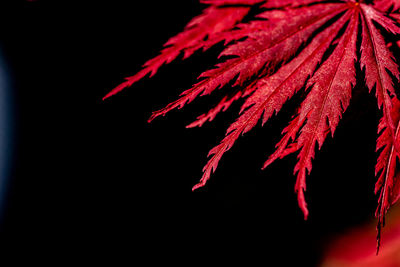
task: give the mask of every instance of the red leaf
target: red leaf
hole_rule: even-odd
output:
[[[348,106],[351,94],[351,88],[356,83],[354,62],[356,59],[356,44],[358,16],[358,12],[354,11],[345,33],[340,39],[339,43],[330,57],[322,65],[308,82],[307,86],[312,87],[307,97],[303,103],[299,111],[298,118],[292,122],[288,129],[286,134],[293,139],[301,127],[301,132],[296,142],[292,144],[285,154],[300,150],[298,163],[295,167],[295,173],[298,173],[295,189],[298,194],[299,205],[303,211],[306,219],[308,212],[304,198],[306,171],[310,172],[312,168],[311,160],[314,158],[315,145],[316,141],[321,147],[329,130],[333,134],[340,119],[342,114]],[[287,141],[282,141],[278,150],[282,153],[287,145]],[[282,157],[282,154],[278,154],[273,157]],[[287,136],[282,140],[288,140]]]
[[[377,228],[378,232],[378,242],[377,247],[379,251],[380,242],[381,228],[385,223],[385,215],[390,207],[396,203],[400,197],[400,173],[397,165],[397,161],[399,158],[399,153],[396,152],[395,147],[395,142],[399,143],[400,139],[400,101],[396,97],[393,101],[393,107],[391,113],[392,120],[396,125],[395,138],[393,139],[391,135],[391,131],[385,126],[386,124],[384,118],[381,119],[378,130],[381,133],[377,141],[377,145],[376,149],[381,151],[380,155],[379,155],[375,169],[376,175],[379,175],[378,180],[375,186],[375,193],[380,192],[378,206],[376,213],[378,220],[378,224]]]
[[[372,21],[374,21],[378,23],[387,30],[393,33],[400,33],[400,29],[390,20],[369,6],[362,5],[362,30],[363,36],[361,46],[361,67],[365,68],[365,78],[367,87],[371,90],[375,87],[379,108],[383,107],[384,120],[382,127],[389,127],[390,133],[393,139],[395,128],[394,124],[391,118],[390,113],[392,106],[392,102],[391,95],[395,97],[395,92],[392,80],[387,71],[388,69],[398,80],[399,76],[399,72],[397,64],[394,62],[392,53],[388,49],[383,37],[377,30]]]
[[[240,135],[247,133],[260,121],[265,124],[274,113],[278,113],[287,100],[304,88],[307,94],[289,125],[282,132],[283,136],[275,151],[264,164],[264,168],[274,161],[291,153],[298,152],[298,161],[294,168],[297,178],[295,189],[298,195],[298,203],[307,219],[308,211],[304,196],[306,175],[310,173],[317,143],[319,150],[329,133],[333,135],[343,114],[349,105],[352,91],[356,82],[356,65],[365,71],[365,84],[369,91],[375,90],[378,107],[384,113],[378,127],[380,135],[377,141],[377,150],[381,150],[376,167],[376,175],[379,175],[375,191],[380,194],[376,215],[378,219],[378,246],[379,250],[381,228],[386,212],[400,197],[400,177],[397,161],[400,157],[400,104],[394,86],[400,75],[398,66],[390,49],[398,39],[387,42],[381,30],[392,36],[400,34],[398,25],[400,14],[390,12],[400,7],[399,0],[377,0],[372,4],[359,3],[353,0],[331,2],[319,0],[200,0],[210,6],[201,15],[190,22],[184,32],[169,40],[159,56],[147,62],[141,71],[110,92],[106,97],[110,96],[131,85],[148,74],[153,75],[161,65],[172,61],[183,51],[185,59],[199,49],[206,49],[222,41],[226,47],[220,55],[230,57],[200,75],[200,81],[182,93],[180,98],[160,110],[153,113],[149,121],[174,109],[182,107],[199,96],[207,95],[231,82],[235,88],[230,92],[210,111],[198,117],[189,127],[202,126],[205,122],[213,120],[217,114],[228,109],[234,101],[246,98],[238,118],[227,130],[225,138],[209,152],[210,159],[204,167],[202,179],[193,189],[203,186],[215,170],[223,154],[232,147]],[[244,17],[249,14],[250,8],[259,12],[249,22],[243,23]],[[357,40],[361,31],[361,40]]]

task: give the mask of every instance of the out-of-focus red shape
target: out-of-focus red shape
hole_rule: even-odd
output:
[[[385,231],[382,238],[385,245],[381,247],[379,255],[376,255],[376,243],[374,242],[375,230],[373,223],[351,230],[340,237],[330,246],[326,253],[321,267],[400,267],[400,207],[397,207],[388,214],[388,223],[385,227]]]

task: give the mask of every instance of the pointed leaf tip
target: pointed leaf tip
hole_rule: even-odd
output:
[[[307,204],[305,200],[304,193],[303,189],[299,189],[301,190],[297,191],[298,204],[300,208],[303,213],[304,217],[304,220],[307,220],[308,218],[309,212],[307,206]]]
[[[197,184],[192,187],[192,191],[194,191],[204,186],[205,184],[202,182],[201,182]]]

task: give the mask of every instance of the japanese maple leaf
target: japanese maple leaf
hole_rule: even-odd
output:
[[[274,113],[278,113],[286,101],[300,91],[305,91],[305,96],[289,124],[283,131],[283,137],[276,146],[276,150],[267,160],[264,167],[289,154],[298,152],[294,173],[298,177],[295,185],[299,206],[307,219],[308,212],[304,194],[306,190],[306,176],[311,172],[316,146],[320,149],[328,134],[333,135],[343,114],[348,107],[352,91],[356,83],[356,68],[358,64],[365,74],[365,84],[369,91],[374,91],[382,116],[378,129],[377,151],[381,151],[376,164],[377,183],[375,188],[379,198],[376,214],[378,221],[378,250],[380,243],[381,228],[384,224],[384,217],[388,210],[400,197],[400,180],[397,165],[400,149],[399,137],[400,119],[400,104],[394,88],[399,78],[399,68],[390,49],[396,42],[387,42],[383,35],[395,38],[400,32],[400,15],[396,11],[400,6],[399,0],[376,0],[373,4],[355,1],[291,0],[201,0],[208,6],[201,15],[189,22],[184,31],[168,41],[161,54],[145,63],[142,70],[111,91],[105,98],[113,95],[148,75],[153,76],[163,64],[169,63],[183,53],[183,58],[189,57],[198,49],[205,50],[222,41],[226,46],[219,57],[228,56],[213,68],[201,74],[197,83],[181,94],[180,98],[160,110],[153,113],[149,121],[174,109],[182,107],[199,96],[207,95],[232,82],[235,89],[208,112],[199,117],[187,127],[202,126],[205,122],[213,120],[217,114],[228,109],[234,101],[245,99],[238,118],[228,128],[225,138],[209,152],[209,160],[204,168],[201,180],[193,189],[204,186],[216,168],[223,154],[229,150],[240,136],[248,132],[260,121],[264,125]],[[257,15],[243,23],[251,8],[258,11]]]

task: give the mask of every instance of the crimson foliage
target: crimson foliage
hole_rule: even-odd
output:
[[[234,101],[245,99],[238,118],[228,128],[225,138],[209,152],[210,159],[204,168],[201,180],[193,189],[204,186],[225,152],[229,150],[240,136],[249,131],[260,121],[265,124],[274,113],[278,113],[286,101],[303,89],[306,95],[289,124],[283,131],[283,136],[275,151],[264,164],[264,168],[276,160],[294,152],[298,152],[298,161],[294,168],[297,179],[295,187],[299,204],[306,220],[308,211],[304,195],[306,188],[306,175],[311,172],[316,145],[320,148],[329,133],[333,135],[344,112],[348,107],[353,89],[356,83],[356,68],[358,64],[365,74],[365,84],[369,91],[374,91],[382,116],[378,128],[379,135],[376,148],[380,153],[376,165],[377,182],[375,190],[379,197],[376,213],[378,220],[378,238],[377,246],[379,251],[381,229],[384,224],[384,217],[388,210],[400,198],[400,181],[397,163],[400,154],[400,103],[393,84],[398,82],[400,72],[391,50],[397,43],[388,42],[384,36],[392,36],[394,41],[400,33],[400,2],[396,0],[377,0],[373,3],[352,1],[293,0],[202,0],[201,2],[209,5],[202,14],[189,22],[184,31],[168,41],[160,55],[146,62],[142,70],[111,91],[105,98],[110,97],[148,75],[153,76],[163,64],[170,63],[182,53],[185,59],[200,49],[205,50],[223,41],[226,47],[219,56],[227,58],[213,68],[201,74],[197,83],[181,94],[180,98],[160,110],[153,113],[149,121],[174,109],[182,107],[199,96],[204,96],[231,83],[240,88],[236,93],[227,95],[208,112],[199,117],[187,127],[202,126],[205,122],[213,120],[217,114],[228,109]],[[258,14],[247,20],[250,10],[256,10]]]

